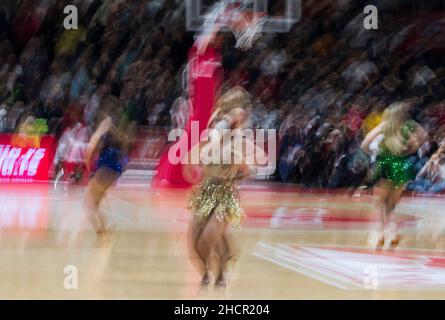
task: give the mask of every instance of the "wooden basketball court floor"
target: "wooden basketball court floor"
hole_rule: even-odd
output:
[[[55,191],[52,185],[0,185],[0,299],[443,299],[445,295],[445,198],[438,196],[405,196],[397,209],[400,227],[405,236],[398,249],[375,250],[371,234],[379,221],[373,212],[372,196],[367,193],[348,194],[344,192],[308,191],[289,186],[250,183],[241,187],[241,199],[248,216],[241,229],[231,229],[239,248],[239,259],[230,272],[230,284],[225,290],[199,287],[199,278],[188,257],[186,249],[186,230],[190,216],[185,207],[186,192],[179,190],[153,190],[147,187],[121,184],[112,189],[102,205],[111,222],[113,232],[108,239],[99,238],[84,220],[85,212],[82,206],[84,190],[78,186]],[[73,266],[77,272],[77,289],[67,290],[64,285],[67,275],[67,266]]]

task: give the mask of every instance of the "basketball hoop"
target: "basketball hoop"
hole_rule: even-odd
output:
[[[253,45],[262,35],[262,31],[266,20],[264,16],[255,13],[250,10],[248,11],[237,11],[235,15],[236,17],[235,21],[230,25],[232,32],[233,32],[237,42],[236,43],[235,48],[242,50],[246,50],[250,49]]]
[[[247,3],[239,3],[238,1],[230,0],[222,0],[215,5],[205,16],[201,34],[197,37],[197,44],[200,52],[207,47],[208,43],[213,39],[218,32],[227,27],[231,31],[232,31],[236,39],[236,43],[235,48],[242,50],[247,50],[251,48],[257,39],[258,40],[262,35],[263,27],[266,21],[265,16],[257,13],[249,7]]]

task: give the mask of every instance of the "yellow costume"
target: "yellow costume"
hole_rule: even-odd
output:
[[[189,208],[198,219],[200,223],[205,224],[213,212],[219,222],[230,222],[239,227],[244,217],[244,212],[241,207],[239,201],[238,189],[236,185],[236,181],[243,177],[240,174],[242,165],[231,164],[227,165],[221,164],[210,164],[203,167],[205,178],[202,183],[194,187],[189,198]]]

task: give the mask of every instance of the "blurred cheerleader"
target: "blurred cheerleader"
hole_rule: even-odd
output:
[[[392,247],[397,246],[401,239],[401,235],[397,231],[397,223],[392,221],[394,210],[405,188],[407,183],[415,179],[416,175],[415,163],[410,156],[416,153],[421,146],[427,141],[428,136],[424,129],[414,121],[408,118],[409,112],[409,108],[408,104],[401,102],[396,102],[387,108],[383,115],[381,124],[371,131],[365,138],[361,146],[364,151],[370,154],[370,146],[373,141],[381,135],[384,135],[379,145],[378,155],[376,161],[376,176],[379,180],[374,190],[378,200],[378,204],[382,225],[379,235],[377,247],[382,248],[386,241]]]
[[[86,161],[89,171],[93,171],[87,187],[86,204],[88,211],[88,216],[90,221],[98,233],[105,233],[107,230],[107,222],[104,215],[100,210],[100,205],[108,189],[113,186],[124,171],[128,161],[128,154],[134,135],[135,129],[134,122],[130,121],[121,111],[118,99],[110,96],[105,99],[101,108],[103,110],[100,123],[92,136],[87,149],[86,156]],[[95,160],[95,167],[91,168],[91,164],[93,157]]]
[[[201,183],[193,188],[189,201],[189,208],[193,214],[193,219],[190,225],[189,232],[191,243],[190,253],[198,262],[198,268],[202,276],[202,285],[208,285],[210,281],[210,274],[213,262],[215,262],[216,281],[215,286],[226,286],[226,274],[228,262],[235,257],[234,248],[228,232],[228,228],[230,224],[240,225],[244,215],[243,211],[240,205],[236,186],[237,182],[249,176],[254,173],[254,166],[250,166],[245,159],[249,155],[242,154],[244,150],[253,150],[248,147],[254,147],[256,152],[265,152],[253,146],[253,142],[242,137],[243,150],[235,150],[237,145],[232,140],[237,138],[232,134],[235,129],[243,129],[248,117],[250,105],[250,98],[246,90],[241,87],[235,87],[220,97],[216,104],[216,110],[211,118],[208,126],[211,130],[209,140],[194,147],[190,153],[199,152],[199,156],[202,160],[204,155],[211,155],[215,149],[221,150],[221,156],[214,158],[209,162],[196,167],[189,165],[184,167],[184,176],[196,182],[197,170]]]

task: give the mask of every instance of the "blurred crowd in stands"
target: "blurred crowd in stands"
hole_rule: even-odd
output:
[[[286,34],[265,34],[252,50],[245,52],[234,49],[234,37],[227,33],[223,49],[225,87],[241,85],[247,88],[254,98],[251,120],[252,128],[276,129],[279,134],[278,166],[274,179],[285,182],[299,183],[309,187],[358,187],[372,183],[372,168],[375,157],[364,154],[359,148],[364,135],[377,126],[386,107],[394,101],[405,100],[411,102],[411,116],[429,132],[431,138],[412,159],[420,170],[417,178],[407,189],[422,192],[445,192],[445,38],[444,1],[378,0],[365,2],[358,0],[304,0],[302,21]],[[193,34],[185,30],[185,0],[2,0],[0,6],[0,133],[16,133],[28,130],[54,134],[60,137],[66,132],[84,142],[96,124],[101,100],[110,94],[118,97],[126,114],[142,126],[181,127],[186,122],[188,109],[187,96],[182,80],[188,52],[194,41]],[[366,4],[375,4],[379,9],[379,30],[365,30],[363,9]],[[64,30],[64,7],[72,3],[79,8],[79,30]],[[269,1],[271,14],[283,12],[283,1]]]

